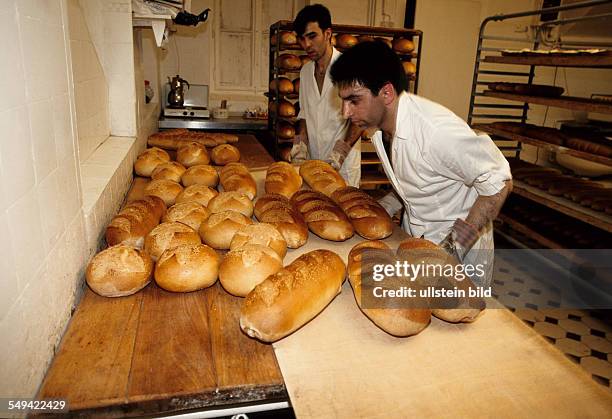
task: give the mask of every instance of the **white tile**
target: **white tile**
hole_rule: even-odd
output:
[[[14,204],[8,208],[8,223],[10,235],[10,239],[12,243],[15,257],[15,267],[19,281],[20,291],[24,288],[26,284],[30,282],[38,270],[45,256],[43,242],[39,239],[42,228],[41,221],[41,215],[39,205],[33,190],[31,190]]]
[[[22,63],[22,56],[19,38],[19,34],[15,12],[11,10],[0,12],[0,37],[3,41],[2,54],[2,59],[0,62],[0,93],[0,112],[12,108],[22,106],[25,102],[25,78]]]
[[[117,168],[114,164],[91,164],[88,162],[81,165],[81,171],[82,179],[85,180],[89,178],[103,179],[107,184],[113,176]]]
[[[70,157],[61,161],[58,170],[58,182],[62,191],[62,199],[64,203],[63,209],[64,219],[64,224],[67,225],[71,222],[81,209],[82,203],[81,199],[80,182],[75,168],[74,157]]]
[[[47,26],[46,37],[46,58],[47,62],[46,77],[50,84],[49,89],[51,95],[56,95],[68,93],[68,73],[69,69],[67,59],[66,45],[64,41],[64,35],[63,28],[59,26]]]
[[[104,41],[111,43],[116,43],[133,42],[133,36],[131,19],[131,15],[126,13],[108,12],[103,12],[104,30]]]
[[[21,42],[26,80],[26,100],[30,102],[43,99],[48,98],[50,89],[49,81],[46,74],[48,54],[47,53],[47,25],[35,20],[25,17],[20,17],[19,21],[20,29]]]
[[[26,107],[0,112],[0,132],[3,132],[0,142],[0,158],[2,161],[2,168],[3,174],[2,179],[5,195],[5,204],[10,205],[22,196],[34,186],[35,182],[35,175],[33,157],[30,136],[28,112]]]
[[[0,259],[0,322],[4,319],[12,305],[17,300],[18,294],[18,281],[14,266],[14,255],[11,243],[8,239],[9,235],[8,224],[8,218],[5,211],[0,212],[0,235],[3,239],[0,242],[0,253],[2,256]]]
[[[30,129],[36,176],[37,183],[41,182],[50,173],[57,168],[57,161],[54,134],[53,109],[51,100],[45,100],[29,104]]]
[[[61,25],[61,9],[59,0],[19,0],[17,3],[18,12],[23,16],[41,21],[48,24]]]
[[[58,174],[59,170],[55,170],[46,177],[37,187],[38,200],[41,211],[42,234],[41,237],[47,254],[54,247],[65,229],[64,216],[63,218],[64,205],[63,196],[58,179]]]
[[[0,321],[0,334],[3,340],[3,346],[0,352],[0,376],[5,378],[0,381],[0,393],[5,397],[23,397],[24,394],[22,386],[23,378],[26,373],[21,357],[23,353],[25,342],[25,335],[23,329],[24,324],[20,301],[20,299],[15,299],[12,306],[4,319]]]
[[[110,103],[110,110],[111,132],[112,136],[129,136],[127,137],[135,136],[137,132],[135,124],[135,102],[113,101],[111,98]]]
[[[125,74],[126,69],[133,68],[134,64],[134,47],[132,43],[113,43],[107,51],[109,52],[108,56],[107,67],[110,75],[121,74]]]
[[[89,34],[88,30],[82,10],[80,4],[79,0],[67,0],[67,10],[69,30],[70,40],[84,40],[89,39]]]
[[[70,104],[68,95],[60,95],[53,98],[53,114],[54,136],[57,160],[60,161],[70,156],[75,156],[75,149],[72,126],[72,122]]]

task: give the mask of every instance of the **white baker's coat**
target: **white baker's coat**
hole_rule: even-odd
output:
[[[337,140],[344,139],[350,122],[342,117],[342,102],[338,94],[337,88],[333,85],[330,75],[330,69],[333,62],[342,54],[334,48],[330,64],[327,69],[321,93],[319,92],[314,73],[315,67],[314,61],[309,62],[303,66],[300,72],[300,86],[299,95],[300,111],[297,119],[305,119],[308,133],[310,159],[328,160]],[[346,181],[352,186],[359,187],[361,173],[360,160],[361,146],[358,140],[346,158],[339,172]]]
[[[478,135],[459,117],[441,105],[418,96],[405,92],[400,95],[396,123],[395,135],[391,144],[390,162],[385,152],[381,132],[377,132],[373,138],[373,143],[389,179],[404,205],[403,228],[415,237],[423,237],[436,243],[441,242],[449,232],[456,218],[465,219],[479,195],[488,196],[496,194],[503,189],[506,180],[512,179],[509,164],[499,149],[487,135]],[[485,282],[489,282],[493,266],[493,230],[490,224],[463,262],[470,263],[486,263],[487,277]]]

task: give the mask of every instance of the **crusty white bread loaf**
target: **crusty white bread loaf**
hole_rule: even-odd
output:
[[[285,239],[274,225],[267,223],[257,223],[248,225],[236,232],[230,244],[230,250],[234,250],[248,244],[257,244],[266,246],[272,249],[279,255],[282,260],[285,256],[287,251],[287,244]]]
[[[347,186],[336,190],[332,195],[332,199],[339,205],[348,217],[354,228],[357,233],[364,238],[372,240],[383,239],[391,235],[393,230],[393,223],[391,218],[383,207],[367,193],[354,187]]]
[[[197,232],[187,225],[177,222],[167,222],[161,224],[156,227],[146,236],[144,248],[154,261],[157,261],[158,259],[165,250],[173,248],[183,244],[201,244],[200,237]]]
[[[301,68],[301,61],[297,55],[288,53],[284,53],[279,55],[276,59],[276,66],[283,69],[288,70],[296,70]]]
[[[154,169],[160,164],[170,161],[170,156],[166,151],[156,147],[153,147],[146,150],[138,156],[134,164],[134,168],[136,173],[140,176],[150,177]]]
[[[257,194],[257,184],[245,165],[241,163],[231,163],[220,169],[219,174],[220,184],[224,191],[233,191],[240,192],[248,196],[250,200],[254,200]]]
[[[219,181],[218,171],[213,167],[209,165],[197,165],[191,167],[186,170],[181,179],[182,184],[186,187],[197,184],[208,186],[213,188],[216,187]]]
[[[212,214],[230,210],[238,212],[248,217],[253,216],[253,202],[245,195],[239,192],[231,191],[224,191],[226,192],[221,192],[210,200],[208,204],[208,208]]]
[[[282,94],[290,94],[294,92],[294,87],[292,81],[286,77],[281,76],[272,80],[269,84],[269,90],[274,93],[275,93],[278,86],[278,92]]]
[[[146,185],[144,189],[144,196],[157,196],[163,200],[167,207],[174,205],[179,194],[183,191],[183,187],[176,182],[170,180],[161,179],[157,180],[153,180]]]
[[[195,184],[185,188],[176,198],[176,203],[191,202],[197,202],[204,206],[207,206],[211,199],[218,195],[218,192],[214,189],[210,187],[203,185],[199,184]]]
[[[355,36],[350,34],[342,33],[344,34],[338,34],[336,37],[336,42],[338,47],[342,49],[347,49],[357,44],[359,39]]]
[[[91,289],[98,294],[107,297],[117,297],[130,295],[145,287],[150,281],[153,270],[153,263],[150,256],[145,251],[125,245],[116,245],[108,248],[95,255],[89,263],[86,272],[86,280]]]
[[[403,38],[397,38],[393,40],[392,45],[394,50],[402,54],[407,54],[413,51],[415,47],[414,43],[411,40]]]
[[[320,160],[309,160],[300,166],[300,174],[306,183],[314,190],[329,196],[337,189],[347,186],[343,178],[329,164]]]
[[[383,298],[376,299],[376,308],[364,308],[362,303],[364,294],[372,292],[371,281],[363,287],[362,278],[367,277],[372,278],[375,264],[395,265],[396,259],[392,250],[384,243],[380,241],[366,241],[358,244],[352,248],[349,254],[347,268],[349,281],[353,290],[357,304],[363,313],[377,326],[389,334],[400,337],[415,335],[424,329],[429,325],[432,311],[428,308],[406,308],[398,307],[395,299]],[[375,249],[383,250],[378,253]]]
[[[127,207],[137,203],[135,202],[142,202],[151,211],[152,211],[159,221],[163,217],[166,212],[166,206],[164,200],[156,196],[150,195],[149,196],[145,196],[138,200],[132,201],[125,206]]]
[[[109,246],[120,244],[130,245],[139,248],[143,248],[144,244],[144,238],[153,228],[159,224],[161,217],[165,214],[166,208],[165,204],[161,198],[153,196],[147,196],[142,199],[132,201],[119,211],[107,227],[105,234],[106,241]]]
[[[245,226],[253,223],[252,219],[240,213],[233,211],[223,211],[223,212],[211,214],[209,218],[201,224],[199,233],[204,243],[216,249],[224,250],[230,248],[231,241],[236,233],[238,231]]]
[[[290,201],[289,199],[282,195],[278,194],[265,194],[256,201],[254,209],[254,213],[258,220],[263,223],[268,223],[277,228],[284,238],[289,248],[298,248],[304,245],[308,239],[308,227],[301,214]]]
[[[167,131],[156,133],[149,136],[148,141],[149,146],[154,146],[170,150],[176,150],[186,143],[195,142],[208,147],[214,147],[220,144],[230,143],[234,143],[238,142],[239,138],[237,135],[226,133],[200,132],[185,130],[170,130]]]
[[[219,266],[219,257],[214,249],[202,244],[184,244],[164,251],[157,262],[154,273],[156,283],[162,288],[168,291],[177,292],[189,292],[205,288],[214,284],[218,278]]]
[[[221,166],[227,165],[229,163],[235,162],[239,162],[240,158],[240,154],[239,149],[229,144],[222,144],[215,147],[211,150],[210,156],[214,164]]]
[[[232,250],[226,254],[221,263],[219,269],[219,279],[224,289],[231,294],[240,297],[245,297],[253,288],[264,280],[269,276],[274,274],[283,268],[282,260],[278,254],[273,250],[266,246],[258,244],[247,244],[239,248]]]
[[[193,201],[178,203],[169,208],[162,220],[164,222],[180,222],[190,227],[198,232],[202,222],[206,220],[210,216],[211,212],[200,203]]]
[[[321,238],[334,241],[343,241],[353,236],[354,229],[347,216],[337,204],[326,196],[319,192],[310,190],[302,190],[295,193],[291,199],[291,201],[304,218],[310,230]]]
[[[195,142],[189,142],[189,143],[182,145],[178,148],[177,153],[176,160],[185,167],[187,168],[198,165],[208,165],[210,161],[210,158],[207,151],[205,146],[199,143]]]
[[[283,195],[289,198],[297,191],[301,188],[303,182],[301,177],[293,166],[286,162],[281,161],[271,164],[267,169],[265,181],[265,193],[275,193]]]
[[[322,249],[309,252],[299,257],[289,265],[275,274],[268,277],[248,294],[241,308],[240,325],[242,330],[249,336],[265,342],[274,342],[290,334],[311,320],[325,308],[341,290],[345,275],[345,266],[341,258],[332,251]]]
[[[168,162],[157,165],[151,174],[151,178],[155,180],[163,179],[172,181],[178,183],[180,183],[182,175],[187,170],[183,165],[175,161]]]

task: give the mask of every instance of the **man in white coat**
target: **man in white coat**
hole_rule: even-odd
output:
[[[311,61],[304,65],[300,72],[300,84],[299,97],[300,109],[296,134],[291,152],[292,162],[300,162],[309,158],[324,160],[331,164],[351,186],[359,187],[361,173],[360,162],[360,145],[359,138],[362,131],[342,116],[342,104],[336,88],[332,83],[329,74],[330,65],[342,54],[331,45],[331,17],[328,9],[319,4],[304,7],[298,14],[294,22],[294,29],[298,36],[298,41],[307,54]]]
[[[492,224],[512,188],[511,174],[508,162],[490,138],[485,135],[476,135],[466,123],[448,109],[441,105],[407,92],[407,81],[399,57],[383,42],[368,42],[357,45],[344,53],[331,67],[331,76],[343,101],[343,115],[363,129],[378,128],[372,142],[395,191],[381,200],[381,204],[392,214],[404,206],[403,228],[413,236],[425,238],[439,244],[466,264],[482,265],[485,274],[480,278],[472,278],[477,285],[490,286],[493,264],[493,231]]]

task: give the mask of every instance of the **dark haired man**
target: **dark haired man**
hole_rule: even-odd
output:
[[[465,122],[445,107],[406,91],[407,81],[399,57],[382,41],[359,44],[345,52],[331,67],[331,77],[343,102],[343,114],[362,129],[377,128],[373,143],[399,200],[391,193],[380,201],[390,213],[404,207],[403,228],[416,237],[424,237],[443,246],[465,263],[476,265],[482,264],[486,273],[483,278],[473,278],[478,285],[489,285],[493,266],[493,238],[492,223],[512,188],[511,173],[506,159],[488,136],[475,134]],[[389,144],[390,156],[386,153],[384,141]]]
[[[298,41],[307,54],[311,61],[304,65],[300,72],[299,111],[297,132],[291,154],[293,162],[298,162],[310,158],[328,161],[343,177],[352,186],[359,186],[361,173],[360,166],[360,144],[358,140],[361,130],[354,126],[342,116],[342,103],[329,76],[329,67],[341,54],[331,44],[331,16],[328,9],[319,4],[303,7],[296,17],[293,26],[298,36]]]

